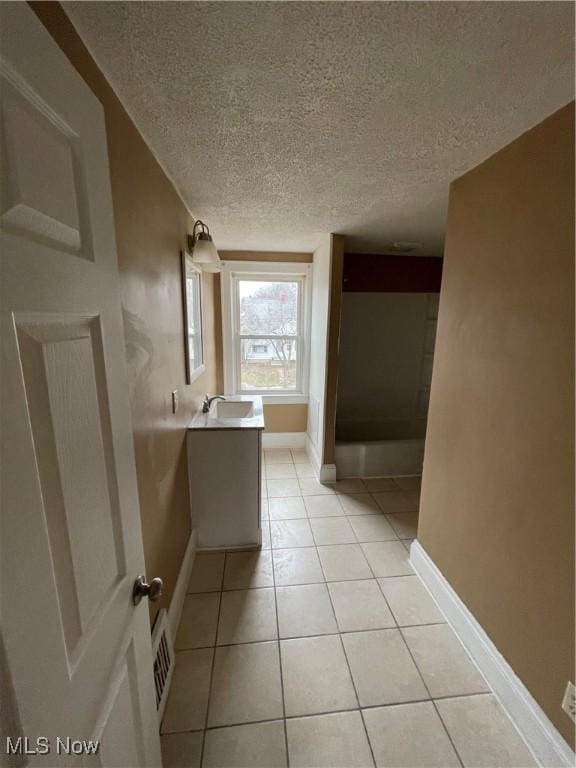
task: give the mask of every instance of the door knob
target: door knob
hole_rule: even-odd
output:
[[[155,602],[161,597],[163,588],[163,583],[161,578],[153,578],[149,584],[145,580],[145,576],[141,575],[135,581],[132,594],[132,600],[134,605],[138,605],[143,597],[148,597],[150,601]]]

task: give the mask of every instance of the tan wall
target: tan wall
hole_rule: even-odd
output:
[[[563,736],[572,741],[575,728],[560,707],[567,680],[574,680],[574,233],[574,104],[561,110],[452,184],[451,189],[437,340],[432,385],[418,537],[422,545]]]
[[[238,261],[285,262],[310,263],[314,260],[312,253],[282,252],[244,251],[220,251],[220,256],[223,261],[237,260]]]
[[[152,607],[154,613],[160,605],[168,607],[190,532],[190,520],[185,441],[185,429],[204,392],[216,390],[214,287],[213,276],[203,275],[206,372],[189,387],[185,383],[181,286],[179,252],[193,223],[185,207],[81,41],[59,4],[38,2],[31,6],[103,105],[105,110],[118,255],[124,316],[131,405],[147,576],[161,576],[166,584],[162,602]],[[171,391],[179,388],[180,406],[177,416],[170,413]]]
[[[279,405],[275,404],[273,405],[264,405],[264,411],[266,432],[274,433],[297,432],[306,432],[307,428],[307,416],[308,408],[307,404],[297,404]]]
[[[264,409],[266,432],[276,433],[293,432],[306,432],[308,406],[303,404],[278,405],[266,405]],[[219,251],[222,261],[245,261],[269,263],[274,262],[293,262],[312,263],[312,254],[308,253],[245,251]],[[219,368],[218,392],[223,390],[223,352],[221,338],[221,316],[218,308],[219,335],[217,349]],[[218,307],[220,306],[218,298]]]

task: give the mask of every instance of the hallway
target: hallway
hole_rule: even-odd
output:
[[[488,766],[525,768],[537,764],[408,562],[408,548],[416,533],[420,478],[347,480],[325,487],[316,481],[304,450],[273,449],[265,451],[263,467],[263,551],[197,555],[176,643],[178,660],[162,727],[162,743],[165,768],[287,766],[295,767],[434,766]]]

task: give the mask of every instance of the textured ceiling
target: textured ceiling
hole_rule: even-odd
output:
[[[348,249],[375,252],[398,240],[421,241],[421,253],[441,254],[449,183],[573,98],[573,3],[547,2],[66,2],[67,13],[149,144],[177,186],[193,214],[207,221],[220,248],[284,250],[305,250],[315,246],[320,233],[335,232],[349,235]]]

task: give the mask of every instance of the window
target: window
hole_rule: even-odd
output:
[[[297,280],[271,280],[236,278],[237,308],[239,320],[237,337],[240,343],[240,357],[238,389],[242,391],[295,391],[299,389],[298,372],[299,320],[301,283]]]
[[[289,264],[258,265],[260,270],[266,265],[267,273],[260,273],[253,269],[245,272],[246,262],[241,265],[242,271],[231,271],[233,265],[228,262],[223,271],[223,299],[225,374],[226,391],[239,394],[254,393],[280,396],[305,395],[307,383],[307,372],[306,368],[307,348],[306,318],[307,314],[307,278],[303,270],[309,271],[309,264]]]

